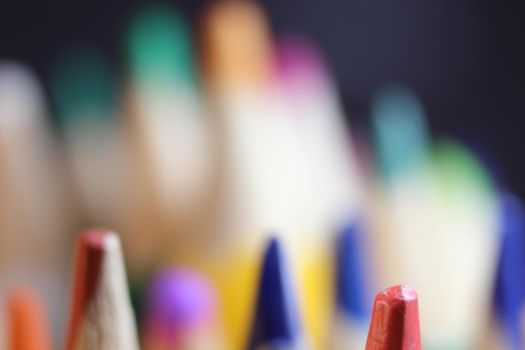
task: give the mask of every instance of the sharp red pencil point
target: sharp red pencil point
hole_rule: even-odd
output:
[[[418,300],[416,292],[408,286],[399,285],[382,290],[378,293],[375,300],[372,319],[370,327],[366,346],[366,350],[421,350],[420,328],[418,304]]]
[[[84,245],[86,249],[99,250],[101,251],[103,248],[103,244],[104,240],[108,235],[108,231],[104,229],[92,229],[87,231],[82,235],[80,239],[82,245]]]
[[[84,285],[83,290],[79,291],[83,294],[81,299],[84,308],[92,298],[97,288],[99,282],[102,262],[105,253],[103,243],[108,234],[108,231],[98,230],[92,230],[83,234],[79,242],[78,251],[79,260],[76,268],[77,276],[84,278],[84,281],[77,281]]]
[[[118,236],[110,231],[102,229],[95,229],[84,232],[79,238],[77,244],[74,286],[70,325],[67,346],[67,350],[89,348],[96,345],[98,349],[133,349],[137,348],[135,325],[127,292],[126,279]]]
[[[103,243],[105,231],[100,229],[87,231],[81,235],[77,242],[76,253],[76,260],[74,278],[74,290],[72,310],[70,326],[71,327],[68,342],[68,349],[72,349],[78,329],[84,316],[87,307],[95,292],[99,280],[101,265],[103,254]]]

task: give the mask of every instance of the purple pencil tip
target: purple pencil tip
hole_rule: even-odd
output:
[[[207,279],[192,270],[185,268],[168,268],[158,273],[152,282],[148,296],[148,305],[147,315],[148,329],[153,329],[157,332],[161,332],[168,337],[177,337],[180,332],[207,324],[214,319],[216,312],[216,299],[212,288]]]

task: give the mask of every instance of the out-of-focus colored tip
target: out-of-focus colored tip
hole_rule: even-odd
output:
[[[71,315],[67,345],[68,350],[78,349],[121,350],[138,348],[138,343],[135,324],[131,307],[119,238],[115,233],[102,229],[94,229],[83,232],[77,242],[76,260]]]
[[[0,62],[0,130],[9,130],[14,126],[24,125],[28,122],[32,122],[36,119],[40,119],[44,106],[43,94],[40,86],[36,78],[30,70],[26,67],[17,63],[9,62]]]
[[[420,327],[418,304],[418,300],[416,292],[408,286],[402,285],[397,285],[383,290],[378,293],[375,300],[371,322],[365,350],[421,350]]]
[[[505,338],[512,350],[523,349],[525,345],[523,337],[522,313],[522,309],[525,299],[525,212],[522,202],[516,197],[509,193],[505,193],[500,197],[501,213],[501,223],[502,247],[500,255],[495,295],[495,310],[498,317],[503,326]]]
[[[299,312],[293,291],[291,276],[287,268],[284,253],[278,240],[273,238],[269,243],[264,255],[261,268],[261,274],[252,331],[249,343],[249,349],[256,349],[260,346],[269,346],[269,348],[294,348],[303,340],[301,337],[301,327],[299,317]]]
[[[439,173],[441,181],[440,196],[453,204],[464,203],[465,201],[476,204],[480,199],[479,195],[485,201],[488,199],[492,200],[495,194],[495,190],[493,180],[479,157],[459,141],[445,138],[439,140],[436,144],[433,156],[433,160]]]
[[[134,78],[144,83],[172,82],[180,84],[195,84],[195,73],[193,56],[188,23],[183,15],[168,5],[153,4],[141,9],[132,20],[129,27],[127,42],[127,51],[129,68]]]
[[[277,72],[281,80],[285,83],[288,88],[295,90],[305,88],[305,83],[307,88],[320,83],[326,83],[329,79],[329,70],[322,55],[315,45],[305,38],[294,35],[289,35],[280,39],[277,44]]]
[[[183,268],[169,268],[158,273],[151,285],[148,295],[145,330],[146,348],[159,350],[164,349],[177,349],[192,341],[183,338],[190,337],[207,336],[207,330],[215,321],[217,313],[217,301],[212,286],[204,277],[189,269]]]
[[[10,333],[8,350],[48,350],[52,349],[50,332],[45,308],[39,296],[32,290],[28,288],[19,288],[11,292],[8,297],[8,317]]]
[[[375,145],[381,172],[384,176],[389,177],[421,164],[426,159],[429,145],[425,116],[422,106],[414,93],[405,87],[401,86],[391,86],[378,91],[372,103],[372,117]]]
[[[112,114],[107,112],[112,110],[116,99],[114,81],[109,63],[100,51],[89,48],[83,48],[66,53],[56,66],[53,73],[52,80],[52,91],[57,111],[59,116],[64,123],[72,122],[80,118],[104,118]]]
[[[337,306],[342,313],[354,319],[361,320],[366,320],[370,313],[370,307],[368,304],[368,287],[365,258],[363,252],[363,245],[362,236],[360,233],[360,225],[356,223],[346,225],[342,228],[336,249],[337,253],[336,259],[337,273]]]
[[[269,31],[264,13],[255,1],[225,0],[213,3],[208,9],[203,19],[201,45],[202,43],[202,58],[205,68],[207,81],[213,85],[217,84],[218,86],[231,85],[240,86],[258,84],[268,78],[271,64],[271,48]]]

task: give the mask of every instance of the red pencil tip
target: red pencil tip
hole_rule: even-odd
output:
[[[82,233],[79,240],[81,248],[79,249],[94,250],[102,250],[103,246],[104,239],[110,235],[110,231],[106,229],[91,229]]]
[[[378,293],[375,300],[372,318],[366,346],[366,350],[421,350],[420,329],[419,315],[417,294],[414,290],[407,286],[403,285],[398,285],[383,290]]]
[[[128,294],[126,277],[119,239],[117,235],[109,230],[99,229],[87,230],[79,236],[77,243],[76,260],[70,323],[66,349],[89,349],[96,348],[100,350],[115,349],[137,349],[136,330]]]
[[[83,232],[79,237],[77,241],[76,254],[76,258],[72,306],[71,312],[70,329],[68,339],[68,349],[72,349],[74,342],[88,306],[98,286],[100,276],[102,261],[105,254],[104,249],[104,241],[107,236],[110,235],[110,231],[102,229],[92,229]]]

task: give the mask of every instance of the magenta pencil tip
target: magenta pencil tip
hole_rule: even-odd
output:
[[[285,80],[288,83],[299,82],[311,80],[327,80],[328,69],[324,61],[322,54],[314,44],[308,40],[299,36],[289,35],[280,39],[277,45],[276,70],[280,78]]]

